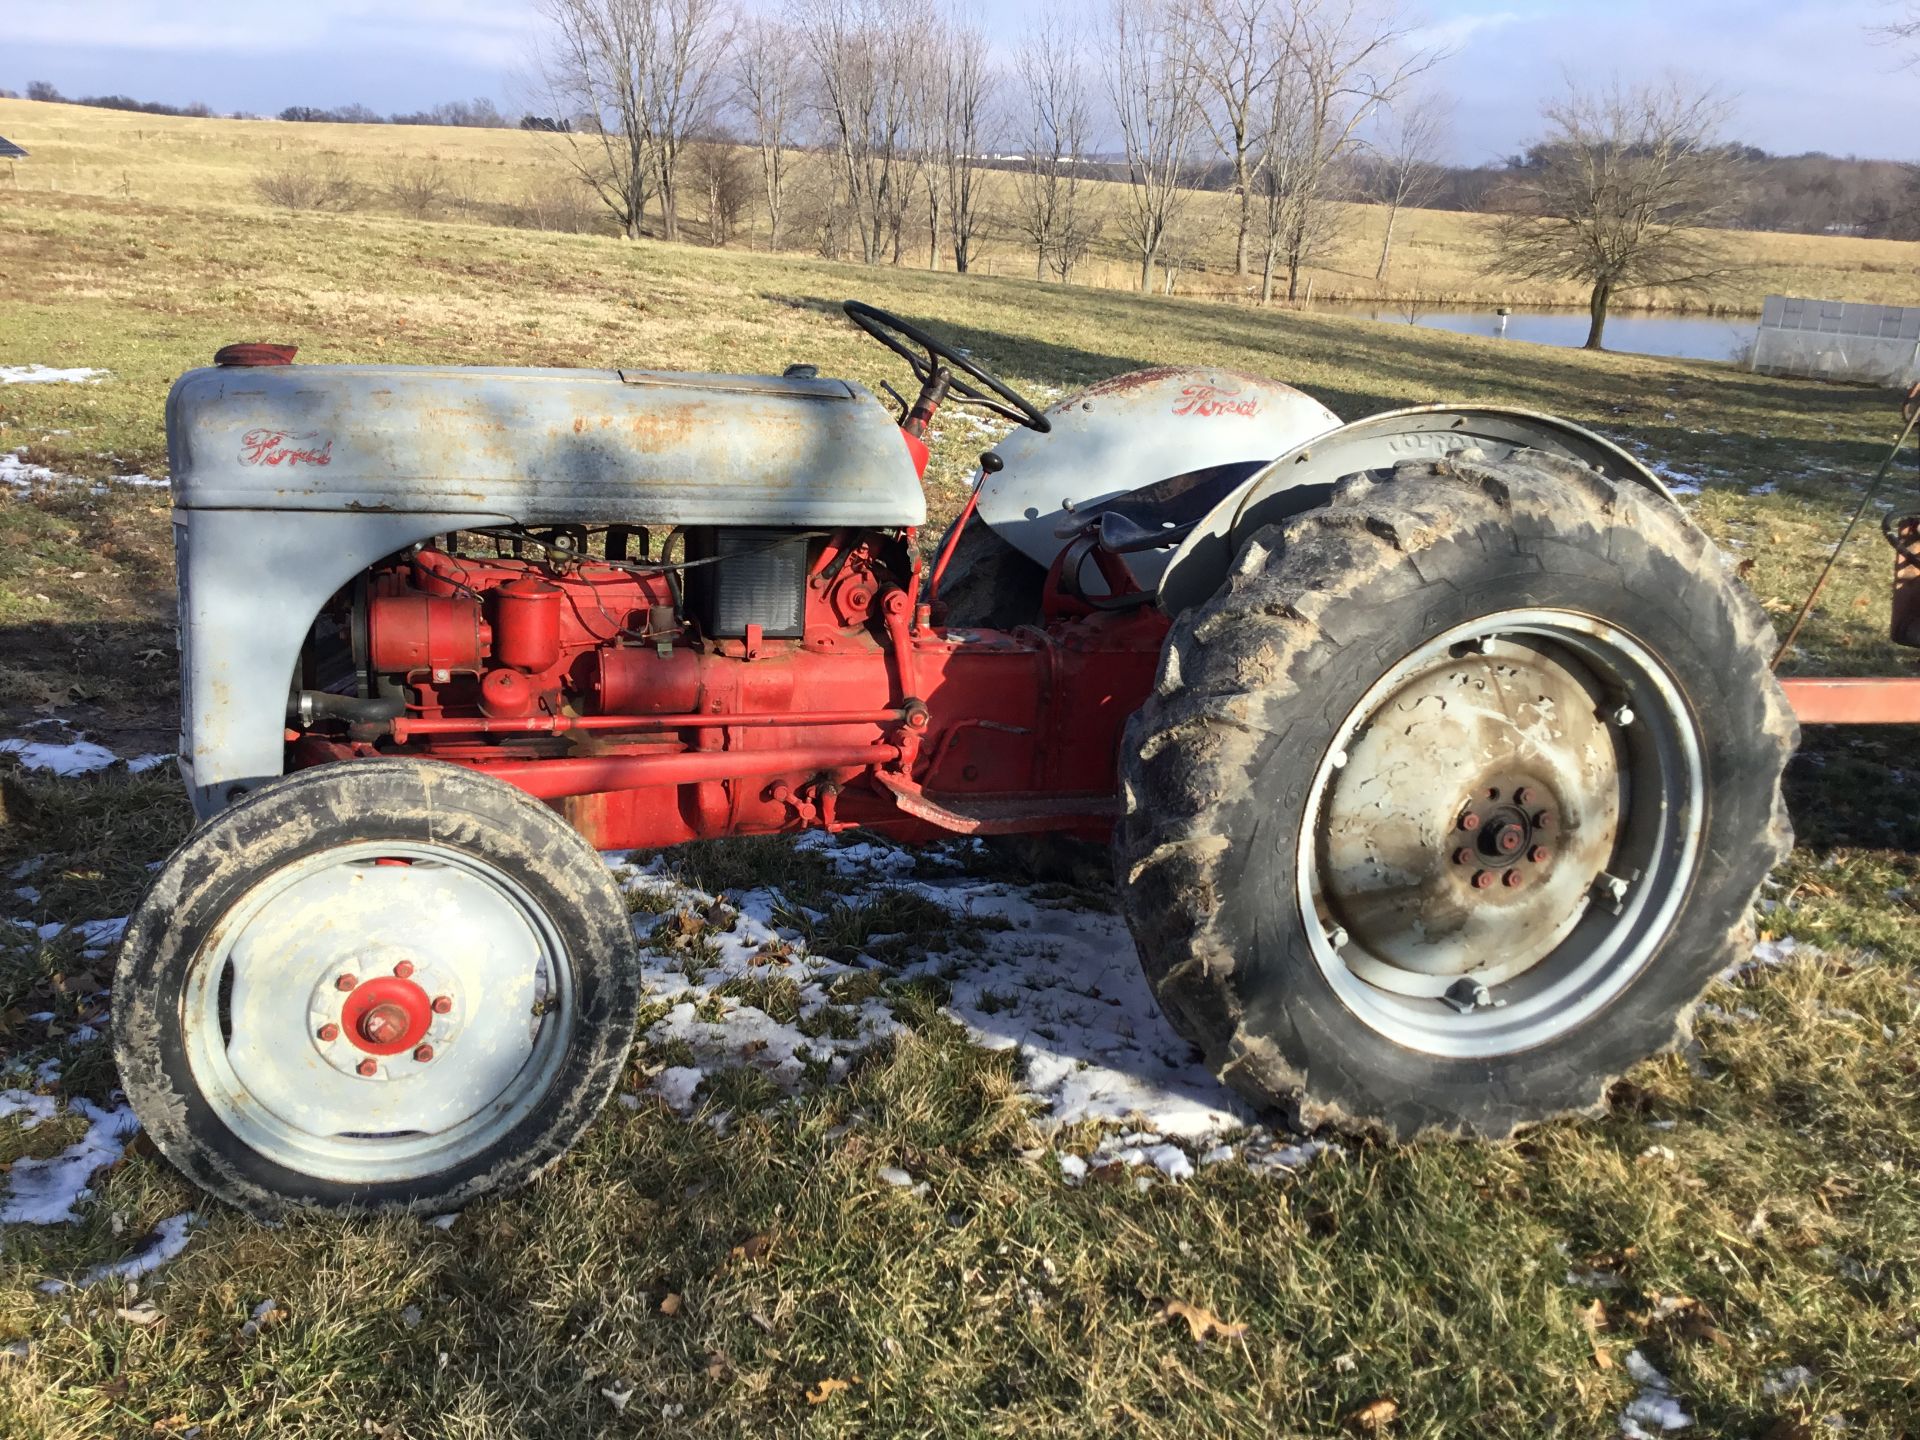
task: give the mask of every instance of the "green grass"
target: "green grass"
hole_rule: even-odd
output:
[[[449,1229],[330,1217],[268,1230],[210,1205],[137,1141],[78,1225],[0,1235],[0,1348],[25,1341],[25,1358],[0,1359],[0,1435],[203,1436],[944,1435],[1336,1435],[1372,1401],[1393,1401],[1392,1436],[1607,1436],[1633,1390],[1624,1356],[1636,1346],[1675,1382],[1700,1435],[1814,1435],[1829,1414],[1871,1437],[1912,1433],[1920,1215],[1919,839],[1907,732],[1813,734],[1788,777],[1801,846],[1775,879],[1763,925],[1823,951],[1717,989],[1693,1050],[1637,1069],[1604,1120],[1548,1126],[1517,1145],[1347,1146],[1288,1179],[1214,1165],[1183,1184],[1064,1184],[1056,1157],[1092,1148],[1091,1128],[1044,1134],[1019,1098],[1011,1056],[977,1050],[939,1012],[941,985],[859,970],[834,981],[835,1007],[885,993],[908,1032],[838,1082],[777,1103],[745,1068],[712,1076],[709,1095],[735,1113],[724,1134],[650,1106],[610,1108],[577,1152],[528,1192],[474,1206]],[[951,335],[1023,387],[1068,389],[1151,361],[1211,362],[1290,378],[1344,414],[1469,395],[1568,415],[1707,482],[1692,508],[1775,611],[1796,601],[1896,424],[1887,395],[1751,376],[1721,365],[1580,354],[1339,320],[1038,285],[365,216],[314,220],[26,191],[0,207],[0,364],[99,365],[107,384],[0,388],[0,447],[93,478],[166,468],[160,409],[171,378],[235,338],[296,341],[304,358],[771,369],[802,359],[870,384],[899,375],[832,307],[858,293]],[[107,735],[165,735],[174,699],[167,512],[152,492],[113,487],[0,496],[0,731],[58,711]],[[0,887],[3,914],[35,924],[123,915],[188,818],[164,775],[62,782],[7,776],[0,872],[42,855],[35,902]],[[680,850],[663,863],[710,894],[779,889],[826,954],[866,954],[937,922],[908,895],[850,895],[819,854],[757,840]],[[0,1052],[24,1065],[60,1055],[65,1093],[104,1099],[113,1081],[104,1043],[67,1044],[90,1004],[77,942],[0,925]],[[1847,556],[1798,663],[1827,672],[1886,673],[1912,661],[1887,643],[1885,550],[1867,536]],[[35,1287],[120,1255],[158,1219],[199,1205],[204,1225],[182,1257],[140,1285],[162,1323],[133,1324],[124,1287],[48,1296]],[[949,514],[979,441],[954,426],[937,442],[933,508]],[[57,1152],[74,1129],[0,1122],[0,1163]],[[1247,1333],[1199,1345],[1161,1312],[1168,1299],[1204,1306]],[[1770,1397],[1766,1378],[1796,1363],[1816,1373],[1811,1390]],[[785,1011],[795,997],[745,980],[734,997]],[[241,1327],[267,1299],[285,1315],[256,1335]],[[927,1183],[924,1195],[876,1179],[886,1165]],[[642,926],[675,923],[640,896]],[[697,928],[676,958],[704,965]],[[824,1379],[853,1382],[811,1405]]]

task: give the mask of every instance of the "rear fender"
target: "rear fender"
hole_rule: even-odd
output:
[[[1653,473],[1621,447],[1583,428],[1548,415],[1497,406],[1441,404],[1386,412],[1340,427],[1297,446],[1268,465],[1219,502],[1174,551],[1161,578],[1157,603],[1165,613],[1176,614],[1213,596],[1225,580],[1234,556],[1255,532],[1325,503],[1337,481],[1362,472],[1387,469],[1404,460],[1435,459],[1472,447],[1497,460],[1523,449],[1542,450],[1584,462],[1610,479],[1640,485],[1674,504],[1673,495]]]

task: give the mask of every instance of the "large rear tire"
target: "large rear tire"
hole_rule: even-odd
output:
[[[1506,1136],[1522,1125],[1599,1105],[1611,1076],[1686,1035],[1693,1001],[1742,950],[1754,892],[1791,843],[1778,781],[1798,730],[1766,663],[1771,628],[1701,532],[1668,503],[1569,460],[1527,451],[1493,464],[1472,453],[1343,482],[1328,504],[1253,537],[1216,598],[1175,621],[1154,693],[1131,721],[1123,753],[1124,818],[1114,839],[1122,904],[1164,1008],[1226,1081],[1257,1101],[1293,1107],[1298,1120],[1410,1137],[1427,1130]]]
[[[506,785],[451,765],[396,759],[340,762],[299,772],[260,788],[195,832],[164,864],[128,924],[114,979],[114,1038],[124,1091],[157,1146],[182,1172],[219,1198],[264,1217],[310,1207],[441,1211],[528,1180],[559,1158],[590,1123],[617,1081],[633,1032],[640,980],[627,911],[606,867],[586,841],[538,801]]]

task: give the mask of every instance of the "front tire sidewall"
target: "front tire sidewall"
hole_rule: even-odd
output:
[[[451,766],[411,761],[351,761],[308,770],[262,787],[189,838],[164,865],[127,926],[115,977],[114,1031],[123,1085],[141,1121],[162,1153],[199,1185],[242,1208],[267,1217],[308,1206],[412,1211],[453,1208],[480,1195],[524,1182],[558,1159],[595,1116],[616,1082],[631,1039],[638,996],[638,973],[624,904],[603,862],[583,839],[538,802],[502,784]],[[573,1010],[562,1060],[548,1089],[516,1125],[485,1150],[430,1174],[369,1184],[323,1179],[278,1164],[248,1147],[226,1126],[201,1091],[189,1063],[184,1018],[189,982],[249,893],[287,867],[351,842],[422,842],[461,852],[510,875],[547,917],[560,938],[571,973]]]

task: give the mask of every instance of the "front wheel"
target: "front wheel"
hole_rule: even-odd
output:
[[[121,1080],[139,1119],[171,1162],[214,1195],[262,1216],[308,1206],[437,1211],[527,1180],[560,1156],[589,1123],[613,1087],[632,1037],[639,981],[626,908],[596,852],[547,808],[512,788],[449,764],[371,759],[316,767],[264,786],[196,831],[164,864],[127,927],[115,975],[114,1033]]]
[[[1693,1000],[1738,953],[1755,891],[1790,843],[1778,784],[1796,729],[1766,663],[1770,627],[1698,530],[1669,505],[1572,462],[1525,451],[1499,463],[1468,455],[1344,482],[1329,504],[1253,538],[1219,596],[1175,622],[1156,691],[1132,721],[1123,755],[1126,815],[1115,836],[1123,904],[1164,1006],[1231,1084],[1261,1101],[1292,1105],[1301,1118],[1410,1136],[1431,1129],[1492,1134],[1599,1103],[1610,1076],[1682,1036]]]

